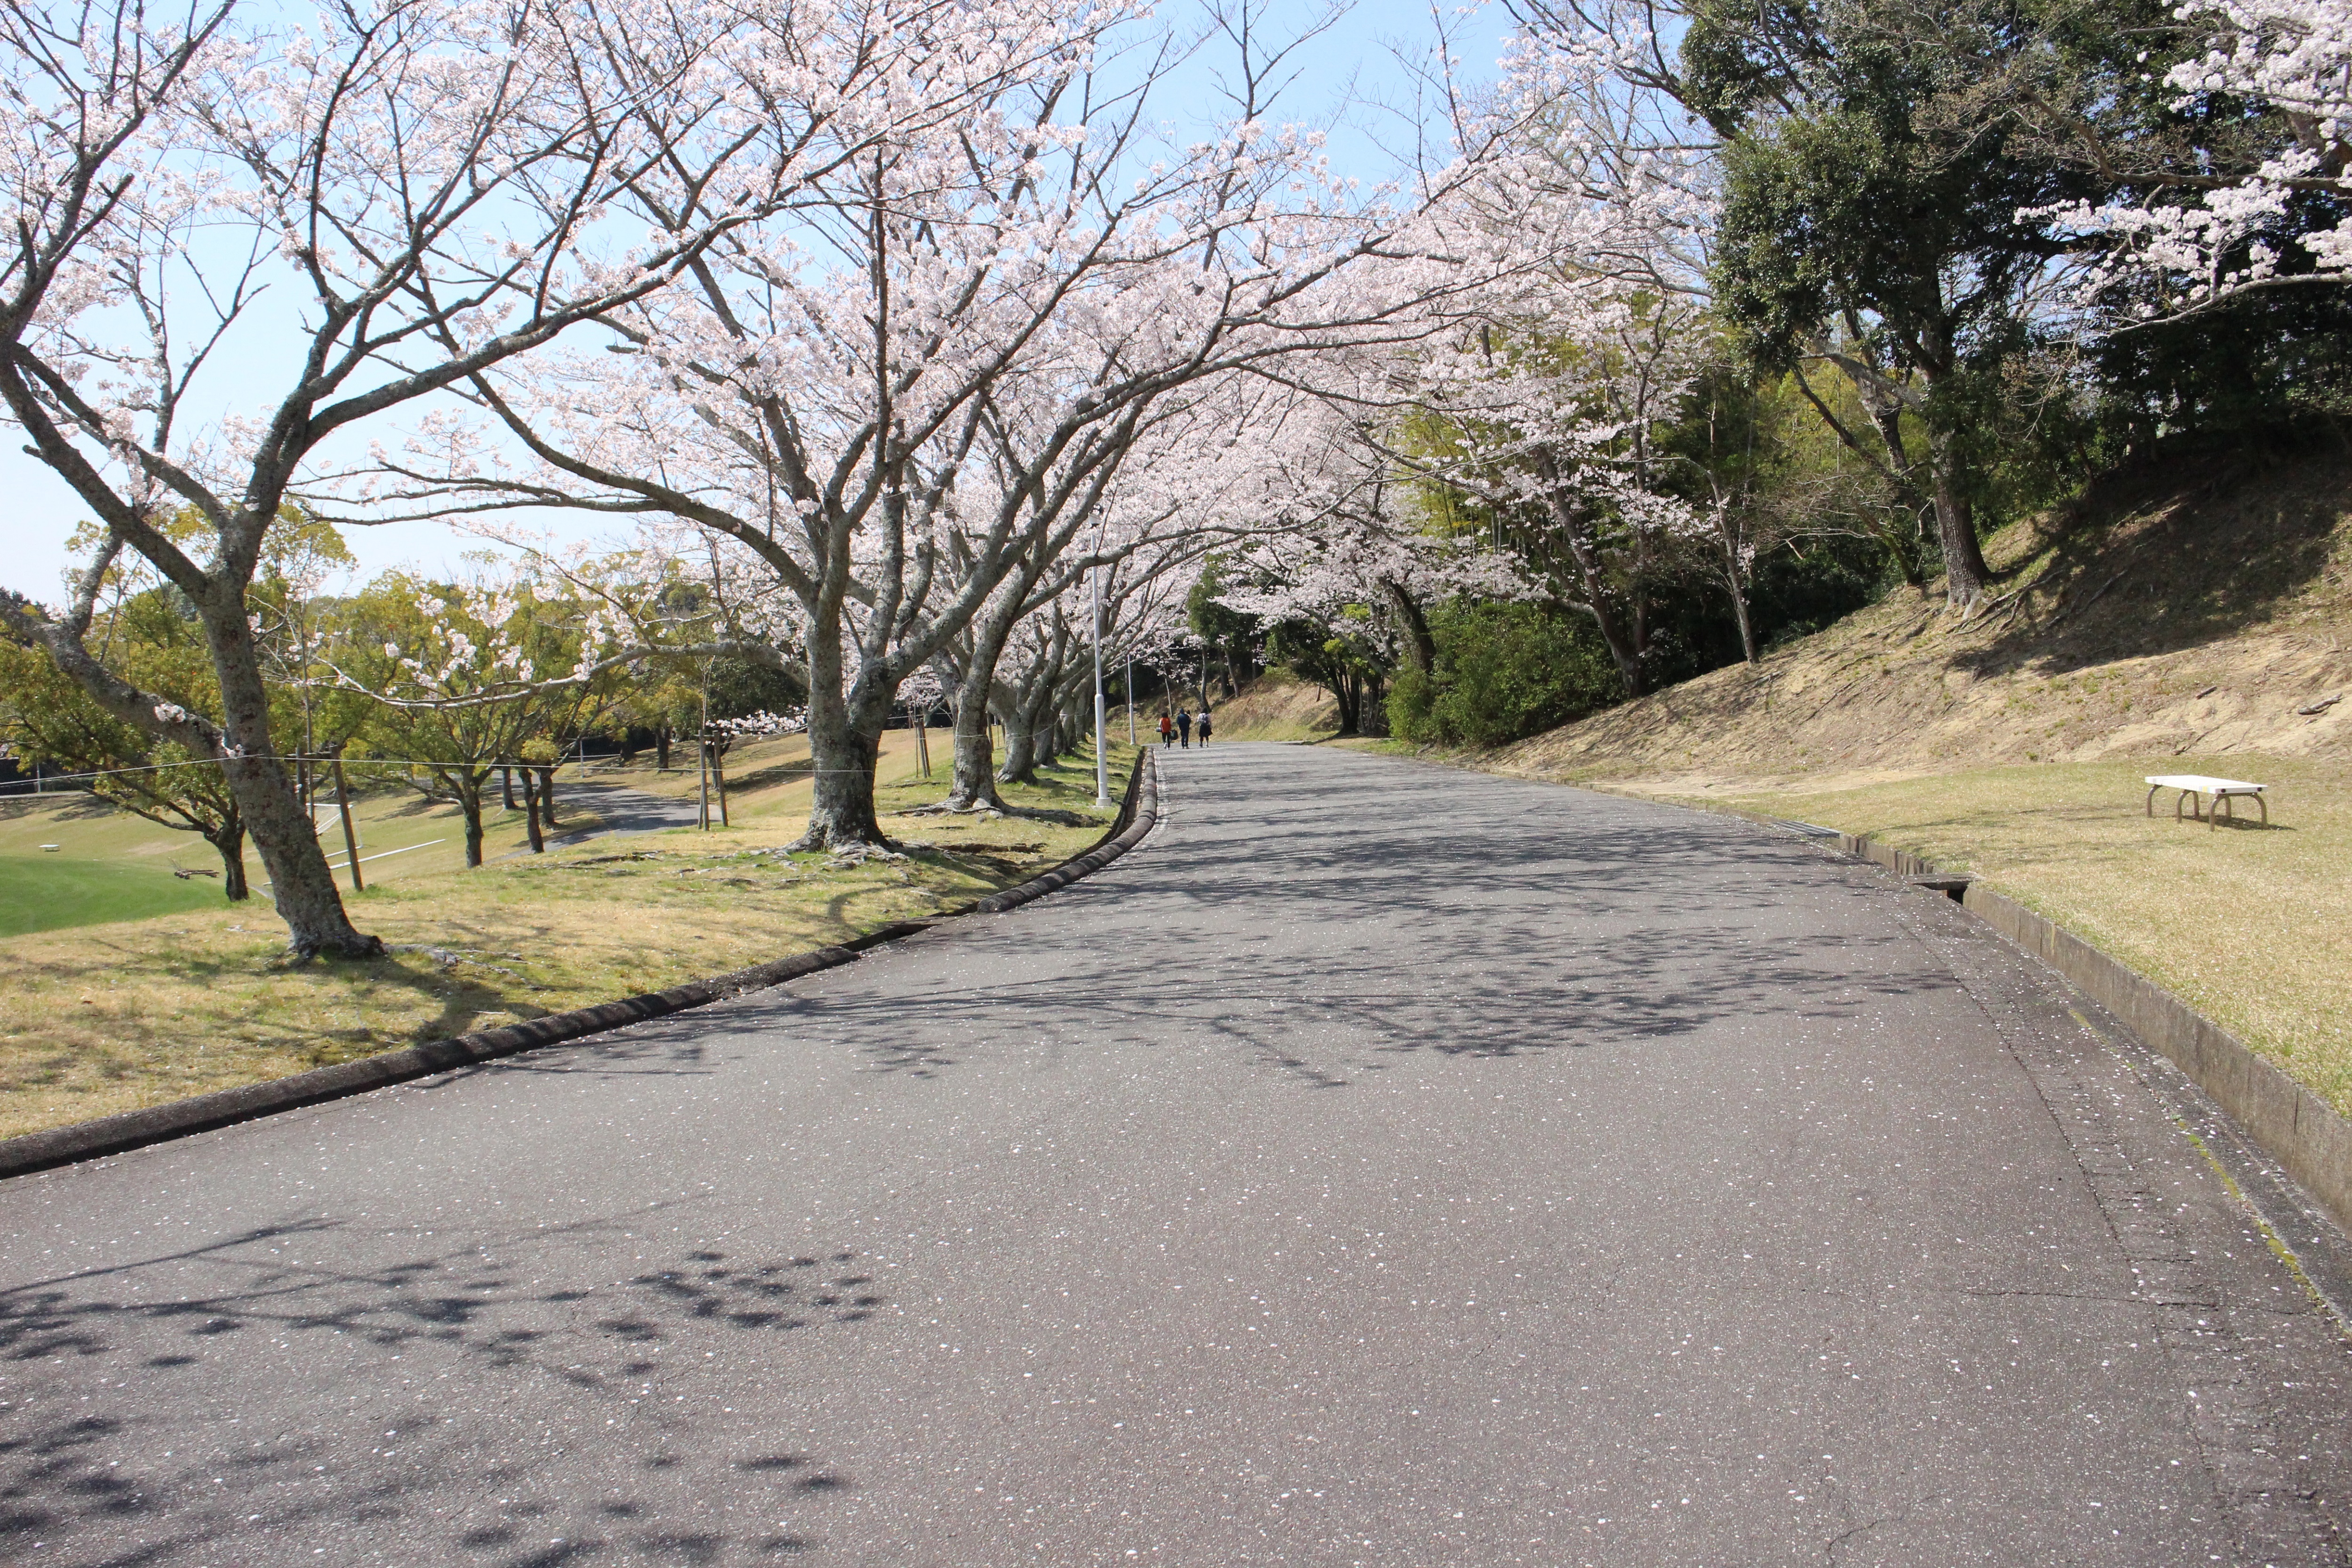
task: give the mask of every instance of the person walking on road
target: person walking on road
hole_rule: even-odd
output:
[[[1180,709],[1176,717],[1180,746],[1188,748],[1192,726],[1192,718],[1189,710]]]
[[[1173,742],[1173,722],[1169,713],[1163,710],[1159,719],[1160,740],[1163,747]]]
[[[1212,718],[1210,710],[1204,706],[1197,718],[1197,735],[1204,748],[1208,744],[1212,731]]]

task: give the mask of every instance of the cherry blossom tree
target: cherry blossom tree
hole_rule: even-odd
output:
[[[2204,34],[2204,46],[2167,72],[2176,110],[2200,119],[2243,120],[2249,110],[2273,115],[2284,132],[2252,166],[2202,166],[2167,170],[2104,204],[2083,203],[2021,214],[2027,222],[2054,218],[2097,249],[2080,278],[2079,296],[2087,305],[2112,307],[2126,327],[2201,310],[2249,291],[2292,287],[2340,287],[2352,279],[2352,5],[2344,0],[2222,0],[2182,5],[2178,18]]]
[[[486,561],[457,580],[436,582],[395,573],[373,584],[341,607],[342,647],[330,661],[341,689],[364,697],[378,711],[363,733],[376,753],[410,764],[427,795],[456,804],[463,819],[466,866],[482,865],[485,786],[493,776],[523,763],[532,848],[552,807],[551,777],[556,753],[549,737],[572,737],[592,727],[614,679],[593,657],[604,633],[593,613],[546,594],[544,581],[514,563]],[[567,670],[566,679],[544,682],[542,670]]]
[[[1428,300],[1470,286],[1489,258],[1459,254],[1426,216],[1499,137],[1485,129],[1457,165],[1409,190],[1361,192],[1329,171],[1314,135],[1249,115],[1190,145],[1157,141],[1145,112],[1161,72],[1149,58],[1106,76],[1095,52],[1129,14],[1109,10],[1074,18],[1049,57],[949,126],[900,135],[828,172],[772,221],[731,230],[696,261],[692,284],[606,313],[625,352],[576,355],[554,376],[517,368],[474,377],[467,393],[530,459],[510,463],[479,431],[428,428],[383,468],[389,493],[437,510],[543,506],[676,517],[724,542],[727,568],[762,571],[790,605],[792,658],[807,678],[816,784],[806,844],[877,843],[872,768],[898,682],[967,635],[992,603],[1022,616],[1040,584],[998,598],[1007,583],[1080,546],[1125,456],[1181,390],[1348,342],[1360,346],[1429,331]]]
[[[948,809],[1010,809],[993,789],[997,778],[1025,779],[1034,770],[1037,717],[1050,709],[1045,691],[1060,688],[1072,654],[1046,655],[1055,646],[1051,631],[1031,627],[1017,676],[1002,678],[998,667],[1011,638],[1034,616],[1079,628],[1090,626],[1095,592],[1100,593],[1107,658],[1122,658],[1121,624],[1223,541],[1248,535],[1267,523],[1262,505],[1266,468],[1280,436],[1279,410],[1299,401],[1296,392],[1253,378],[1232,374],[1192,384],[1158,401],[1112,460],[1095,469],[1080,505],[1066,508],[1059,528],[1039,535],[947,652],[957,675],[955,762]],[[1024,443],[1039,438],[1043,422],[999,418],[989,425],[991,462],[970,466],[968,485],[988,476],[1001,489],[1023,483],[1031,466]],[[987,721],[992,710],[1006,718],[1009,755],[1000,775]]]
[[[1023,8],[923,0],[784,6],[681,4],[614,19],[576,0],[330,0],[299,22],[203,0],[176,18],[133,0],[16,0],[0,10],[0,190],[10,237],[0,272],[0,405],[37,456],[68,483],[105,531],[56,615],[11,610],[16,633],[37,641],[111,713],[222,767],[260,850],[296,953],[372,954],[381,944],[352,928],[278,759],[245,596],[264,537],[324,446],[551,342],[580,324],[628,311],[696,268],[719,237],[776,207],[901,124],[948,119],[1023,56]],[[203,622],[223,700],[216,721],[135,688],[90,658],[84,644],[109,567],[126,552],[145,558],[192,602]],[[205,547],[184,549],[157,522],[184,505],[207,519]]]

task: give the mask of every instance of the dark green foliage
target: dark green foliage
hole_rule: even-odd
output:
[[[2263,432],[2297,418],[2352,412],[2352,289],[2305,288],[2252,292],[2196,316],[2112,335],[2099,342],[2093,364],[2097,384],[2095,456],[2111,463],[2187,432],[2213,436]]]
[[[1587,616],[1526,603],[1479,604],[1457,601],[1435,607],[1428,616],[1439,658],[1433,679],[1409,667],[1400,669],[1386,704],[1391,734],[1417,742],[1479,746],[1500,745],[1570,721],[1622,699],[1623,685],[1604,645]]]
[[[1978,84],[2032,44],[2031,30],[2013,7],[1979,3],[1941,15],[1872,4],[1760,9],[1731,0],[1706,0],[1694,8],[1683,52],[1692,101],[1729,140],[1717,279],[1725,308],[1761,363],[1781,369],[1850,311],[1871,324],[1893,366],[1937,378],[2013,347],[2009,328],[2021,289],[2059,246],[2044,229],[2018,221],[2019,211],[2094,194],[2095,187],[2020,136],[2015,117],[1976,98]]]
[[[1226,698],[1233,696],[1240,682],[1251,676],[1251,652],[1259,633],[1259,617],[1231,609],[1218,598],[1234,585],[1226,576],[1226,562],[1213,554],[1187,597],[1188,622],[1194,634],[1202,639],[1207,669],[1220,678]]]
[[[808,699],[804,684],[784,672],[736,657],[722,655],[710,659],[709,682],[709,713],[714,720],[743,718],[763,712],[781,714],[803,707]]]
[[[1760,647],[1769,649],[1815,633],[1877,600],[1903,581],[1892,554],[1878,541],[1860,538],[1835,538],[1811,542],[1801,553],[1785,550],[1760,561],[1756,575],[1753,607]]]
[[[1265,659],[1331,691],[1337,704],[1340,736],[1385,733],[1383,695],[1392,665],[1369,606],[1350,605],[1331,621],[1301,617],[1277,623],[1266,636]]]

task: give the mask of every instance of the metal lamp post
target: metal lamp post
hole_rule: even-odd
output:
[[[1106,706],[1102,667],[1100,588],[1100,566],[1090,571],[1089,578],[1092,605],[1093,639],[1095,742],[1097,782],[1097,808],[1108,808],[1112,804],[1108,793]]]

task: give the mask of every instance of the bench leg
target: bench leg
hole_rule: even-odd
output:
[[[2218,827],[2218,824],[2225,811],[2230,813],[2234,823],[2233,810],[2230,806],[2231,797],[2226,794],[2217,794],[2208,814],[2209,831]]]
[[[2158,785],[2152,785],[2148,790],[2146,802],[2146,815],[2152,819],[2153,814],[2153,799],[2155,795],[2163,786]]]
[[[2268,825],[2266,799],[2263,795],[2258,795],[2253,797],[2257,802],[2260,810],[2262,826],[2266,829]]]

